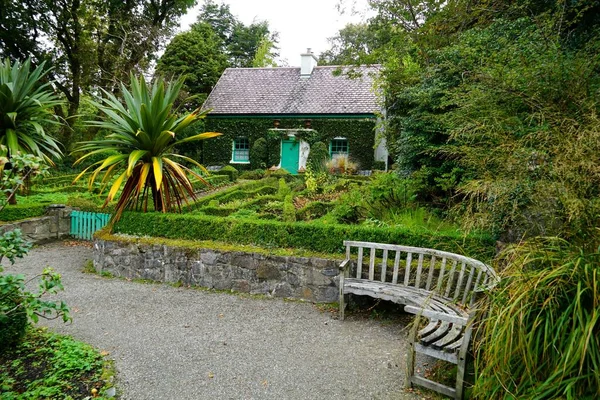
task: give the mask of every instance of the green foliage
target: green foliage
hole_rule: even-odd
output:
[[[359,23],[355,24],[349,23],[334,36],[327,39],[331,48],[321,53],[319,57],[319,65],[343,65],[374,64],[379,63],[383,55],[381,51],[387,39],[383,32],[377,29],[376,24]]]
[[[482,399],[504,399],[509,392],[511,398],[536,399],[554,398],[577,399],[598,398],[600,394],[600,289],[600,253],[589,253],[563,240],[555,238],[538,238],[515,246],[505,251],[498,263],[507,266],[502,273],[503,279],[499,288],[490,294],[488,315],[483,330],[483,339],[476,349],[479,353],[474,395]]]
[[[248,171],[244,171],[239,177],[240,179],[259,180],[265,177],[267,172],[263,169],[254,169],[256,170]]]
[[[198,17],[198,23],[205,23],[211,26],[216,35],[220,38],[221,51],[227,56],[231,67],[267,66],[273,63],[273,59],[278,56],[277,51],[278,34],[270,32],[268,21],[255,21],[249,25],[245,25],[231,13],[229,5],[225,4],[217,4],[210,0],[205,0]]]
[[[219,170],[219,174],[226,175],[228,176],[230,181],[234,182],[238,179],[239,173],[237,169],[232,166],[228,165],[226,166],[225,166]]]
[[[404,245],[434,248],[463,254],[483,260],[489,260],[494,253],[495,245],[493,238],[483,235],[474,235],[464,236],[459,233],[442,233],[425,229],[408,229],[403,227],[379,228],[321,223],[314,221],[309,224],[300,222],[286,223],[275,221],[244,219],[243,220],[186,214],[134,213],[124,213],[122,219],[115,225],[114,231],[118,233],[175,239],[200,240],[212,240],[232,243],[285,248],[297,248],[326,253],[341,253],[345,251],[342,240],[353,240],[389,243],[400,243]]]
[[[310,167],[313,171],[317,172],[321,172],[325,170],[325,164],[329,159],[329,153],[328,146],[324,143],[320,141],[315,143],[311,146],[309,154],[307,160],[307,167]]]
[[[211,118],[209,115],[205,121],[205,130],[220,132],[224,135],[204,143],[201,160],[205,165],[228,163],[231,159],[232,153],[232,141],[243,132],[244,137],[248,138],[251,150],[256,139],[263,138],[267,141],[268,155],[267,168],[280,163],[281,137],[267,133],[272,127],[272,120],[267,118]],[[326,144],[335,137],[347,137],[352,158],[359,164],[362,169],[370,169],[374,160],[375,129],[376,120],[367,118],[363,119],[319,119],[312,119],[312,127],[316,132],[314,137],[305,138],[312,145],[320,141]],[[300,128],[304,127],[304,120],[300,119],[281,119],[279,128],[286,129]]]
[[[43,296],[52,295],[63,289],[60,276],[50,268],[45,268],[41,274],[26,281],[23,275],[4,274],[0,265],[0,337],[4,339],[0,343],[0,347],[14,343],[23,336],[23,314],[25,319],[37,322],[40,316],[44,318],[56,318],[61,317],[65,323],[70,320],[69,310],[64,302],[44,300]],[[17,229],[0,235],[0,264],[5,257],[13,264],[16,258],[21,258],[28,253],[31,245],[22,238],[21,231]],[[38,278],[38,287],[36,292],[29,291],[28,284]]]
[[[291,194],[291,190],[286,181],[284,178],[280,178],[278,182],[278,196],[282,199]]]
[[[0,382],[2,382],[2,399],[78,399],[91,398],[91,388],[97,388],[99,394],[95,399],[104,400],[109,398],[106,394],[106,390],[113,386],[108,381],[114,372],[110,370],[109,364],[104,362],[103,358],[99,351],[84,343],[77,341],[70,337],[46,332],[42,330],[29,330],[23,342],[0,355]]]
[[[169,43],[157,64],[157,73],[166,78],[184,76],[184,90],[195,97],[191,104],[193,108],[200,107],[228,65],[227,57],[221,50],[220,38],[214,32],[210,25],[206,23],[198,23],[192,25],[191,29],[175,36]]]
[[[293,197],[291,193],[290,193],[285,196],[283,204],[283,221],[286,222],[295,222],[296,220],[296,210],[293,201]]]
[[[111,132],[106,138],[80,143],[77,151],[86,153],[77,160],[77,164],[93,154],[105,154],[106,158],[85,169],[80,176],[90,169],[95,167],[94,174],[89,178],[90,186],[99,174],[103,171],[102,185],[112,184],[104,205],[109,204],[123,185],[119,199],[116,204],[114,218],[118,219],[123,211],[128,208],[147,211],[150,197],[155,210],[162,212],[181,210],[182,203],[188,203],[188,198],[195,199],[195,191],[187,175],[195,177],[199,182],[206,182],[203,178],[189,168],[172,160],[183,160],[203,169],[196,161],[174,152],[174,147],[187,143],[217,137],[219,133],[211,132],[198,134],[179,140],[175,139],[176,134],[204,116],[205,112],[196,111],[178,118],[173,106],[183,83],[182,79],[168,85],[161,79],[157,79],[150,87],[142,76],[139,80],[131,75],[131,92],[122,84],[121,89],[124,99],[124,104],[112,94],[104,90],[105,98],[99,98],[96,105],[106,115],[103,121],[89,121],[90,126],[99,127]]]
[[[0,210],[0,221],[5,221],[7,222],[20,220],[42,216],[46,211],[48,204],[24,204],[20,205],[7,205],[4,209]]]
[[[325,215],[333,209],[333,204],[331,203],[318,201],[314,201],[309,203],[301,209],[297,210],[296,214],[298,220],[304,221],[308,221],[323,217]]]
[[[22,300],[16,287],[12,287],[9,289],[4,289],[0,291],[0,354],[6,349],[10,348],[21,340],[25,334],[28,323],[27,313],[21,305]],[[7,315],[3,314],[11,310],[16,310]]]
[[[273,171],[268,171],[267,176],[274,178],[284,179],[287,182],[291,182],[295,180],[296,178],[292,175],[286,169],[282,168],[279,168]]]
[[[375,170],[380,171],[384,171],[386,165],[384,161],[375,161],[373,164],[372,169]]]
[[[51,158],[60,158],[62,154],[57,142],[45,132],[44,126],[56,122],[52,113],[52,108],[62,105],[62,101],[52,92],[51,82],[42,83],[49,71],[44,68],[44,62],[31,72],[31,63],[28,58],[23,64],[18,61],[11,63],[10,59],[0,59],[0,146],[0,154],[4,157],[21,153],[30,153],[52,163]]]
[[[267,141],[265,138],[261,137],[256,140],[250,149],[250,158],[251,168],[255,169],[259,168],[264,169],[269,166],[269,151]]]

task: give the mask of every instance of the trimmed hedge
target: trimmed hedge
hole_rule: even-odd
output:
[[[45,214],[48,204],[32,204],[22,205],[16,204],[18,205],[7,205],[0,213],[0,221],[5,221],[5,222],[21,220],[30,218],[39,217]]]
[[[195,215],[187,215],[152,213],[138,213],[126,212],[115,226],[114,231],[118,233],[175,239],[200,240],[213,240],[231,243],[304,249],[318,252],[333,253],[344,253],[343,240],[354,240],[387,243],[396,243],[409,246],[432,248],[458,253],[484,260],[491,259],[495,252],[495,242],[491,236],[467,236],[443,234],[432,231],[403,228],[379,228],[345,225],[331,225],[299,222],[285,223],[274,221],[226,218]]]

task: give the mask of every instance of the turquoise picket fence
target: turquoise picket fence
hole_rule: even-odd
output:
[[[107,225],[112,215],[105,213],[85,212],[77,211],[71,211],[71,227],[70,234],[78,239],[91,240],[95,232]]]

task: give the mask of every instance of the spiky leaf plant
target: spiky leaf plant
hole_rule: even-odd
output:
[[[600,253],[587,253],[559,238],[537,238],[514,247],[504,253],[503,261],[508,267],[502,272],[503,278],[502,283],[490,296],[489,314],[483,326],[483,339],[477,347],[477,377],[474,389],[474,397],[484,399],[600,399]]]
[[[123,103],[109,92],[104,91],[104,97],[96,100],[95,104],[104,115],[102,121],[90,121],[89,124],[110,132],[105,138],[79,143],[74,152],[86,152],[74,164],[78,164],[89,157],[98,154],[106,154],[106,158],[93,164],[84,170],[75,180],[80,179],[88,170],[94,168],[89,180],[90,187],[103,173],[101,181],[104,187],[111,185],[104,206],[112,201],[119,191],[123,187],[116,205],[114,217],[117,221],[125,208],[147,211],[149,199],[152,199],[153,209],[160,212],[180,211],[183,203],[187,203],[189,199],[195,199],[194,191],[189,176],[206,183],[202,177],[176,160],[183,160],[204,170],[202,166],[188,157],[176,153],[174,148],[188,142],[208,139],[220,135],[220,133],[210,132],[193,135],[181,140],[176,140],[177,133],[205,116],[206,112],[198,110],[182,117],[177,117],[173,104],[177,98],[183,83],[182,78],[172,83],[167,83],[160,78],[151,85],[147,84],[143,76],[138,79],[131,75],[131,90],[121,84]]]
[[[51,157],[60,158],[62,154],[57,142],[45,132],[44,126],[48,124],[57,123],[52,108],[59,105],[63,102],[55,95],[50,82],[40,83],[49,70],[45,69],[43,63],[32,71],[29,59],[22,63],[18,61],[11,63],[10,59],[0,60],[0,155],[27,153],[40,157],[52,164]]]

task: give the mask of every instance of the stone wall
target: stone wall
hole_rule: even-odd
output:
[[[338,300],[338,261],[319,258],[266,255],[248,252],[172,247],[162,244],[146,244],[131,240],[107,240],[96,238],[94,242],[94,265],[98,273],[106,271],[116,276],[134,279],[146,279],[156,281],[194,285],[222,290],[233,290],[239,292],[262,294],[320,302],[333,302]]]
[[[16,229],[21,229],[24,238],[33,243],[41,243],[53,240],[67,238],[70,234],[70,213],[74,209],[60,205],[55,206],[49,206],[44,216],[25,220],[8,223],[0,226],[0,233],[2,233]]]

